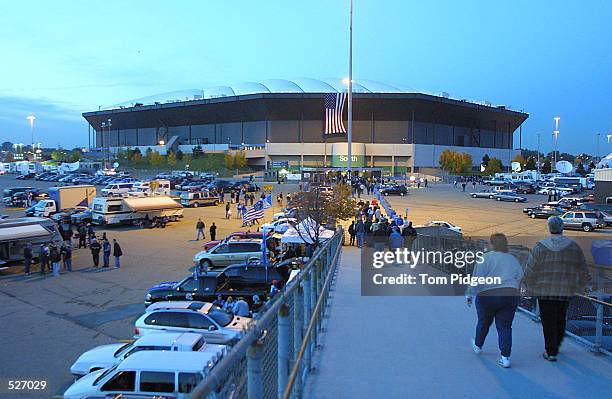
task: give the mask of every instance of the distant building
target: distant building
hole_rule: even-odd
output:
[[[594,195],[596,203],[606,203],[607,198],[612,198],[612,168],[604,168],[600,169],[594,169],[595,191]]]
[[[346,136],[324,137],[324,93],[337,93],[345,89],[341,81],[304,79],[291,80],[275,80],[175,93],[138,100],[108,109],[82,114],[89,124],[93,146],[114,152],[121,148],[139,148],[143,154],[150,148],[164,154],[170,149],[190,153],[195,145],[200,145],[204,152],[244,150],[250,167],[265,169],[283,167],[295,169],[301,166],[316,167],[327,166],[344,167],[347,160]],[[439,154],[446,149],[470,153],[476,167],[484,154],[501,159],[507,166],[518,152],[514,148],[514,133],[527,118],[529,114],[510,110],[506,107],[449,98],[447,93],[435,95],[402,90],[394,86],[368,81],[355,81],[354,88],[352,164],[356,168],[371,167],[382,168],[396,174],[439,166]]]

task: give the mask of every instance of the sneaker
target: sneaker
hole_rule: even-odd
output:
[[[475,354],[479,355],[481,353],[482,349],[482,348],[476,345],[475,342],[475,338],[472,338],[471,341],[472,348]]]
[[[509,357],[501,356],[500,357],[498,360],[498,364],[502,367],[504,368],[508,368],[511,366],[511,362]]]
[[[556,362],[557,360],[556,356],[552,355],[548,355],[548,353],[546,352],[544,352],[543,355],[542,355],[545,360],[552,362]]]

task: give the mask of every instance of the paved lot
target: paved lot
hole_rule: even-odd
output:
[[[7,397],[4,389],[6,379],[46,379],[50,388],[44,393],[15,395],[21,399],[59,396],[71,383],[69,367],[81,352],[98,345],[132,338],[134,320],[143,312],[142,300],[146,289],[161,281],[173,281],[184,277],[192,266],[192,256],[200,249],[202,242],[194,241],[196,219],[202,216],[208,227],[213,220],[218,226],[218,238],[240,229],[239,219],[224,220],[224,206],[207,208],[185,209],[185,219],[164,229],[143,230],[130,228],[118,228],[106,230],[109,238],[117,238],[124,252],[122,269],[94,270],[89,252],[85,250],[74,250],[74,272],[55,277],[34,275],[27,277],[21,274],[0,275],[0,290],[3,357],[0,366],[0,378],[4,386],[0,387],[0,397]],[[523,204],[499,203],[483,199],[475,200],[445,184],[412,191],[408,198],[390,197],[390,202],[398,212],[407,207],[416,224],[435,219],[447,220],[462,226],[467,235],[487,235],[494,231],[501,231],[511,235],[545,235],[545,221],[528,219],[521,211]],[[4,175],[0,180],[0,191],[8,186],[26,185],[49,186],[39,182],[20,182]],[[22,211],[4,209],[2,213],[19,216]],[[283,192],[296,190],[296,185],[282,185]],[[546,198],[538,197],[533,203],[541,203]],[[592,235],[612,237],[606,232]],[[571,235],[585,236],[580,231]],[[267,211],[268,221],[273,212]]]

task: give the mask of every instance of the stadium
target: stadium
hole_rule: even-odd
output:
[[[340,80],[302,79],[289,80],[277,79],[169,93],[138,100],[83,114],[90,127],[90,144],[99,150],[114,152],[120,149],[138,148],[144,153],[149,147],[163,155],[170,151],[192,152],[194,146],[201,146],[204,153],[244,150],[250,167],[257,169],[287,168],[294,171],[302,167],[346,167],[348,149],[346,135],[325,135],[325,97],[327,93],[343,93],[347,86]],[[483,102],[449,98],[447,93],[429,94],[371,81],[353,81],[353,127],[352,166],[360,169],[377,168],[395,174],[421,171],[437,167],[440,153],[446,149],[470,153],[476,166],[484,154],[501,159],[506,166],[517,153],[514,149],[514,134],[529,115]],[[347,115],[345,106],[343,117],[345,127]]]

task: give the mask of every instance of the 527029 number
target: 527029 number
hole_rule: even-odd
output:
[[[8,380],[8,387],[7,385],[8,390],[16,391],[17,390],[42,390],[46,389],[47,385],[47,381],[43,380]]]

